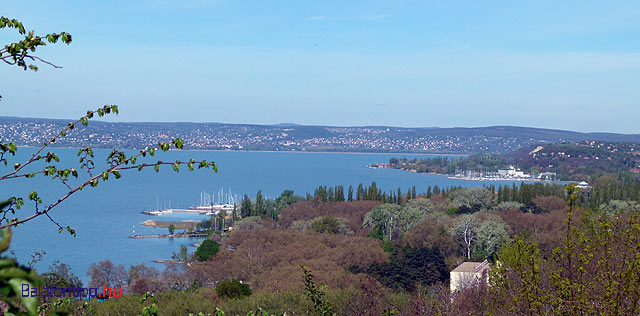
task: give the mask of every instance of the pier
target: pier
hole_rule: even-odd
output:
[[[204,233],[188,233],[186,234],[167,234],[145,235],[133,235],[128,237],[131,238],[136,239],[155,238],[174,238],[183,237],[200,238],[204,238],[208,236],[208,234]]]

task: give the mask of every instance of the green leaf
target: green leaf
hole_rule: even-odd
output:
[[[156,304],[154,303],[150,306],[150,310],[149,308],[151,314],[155,314],[154,315],[158,313],[158,308]]]
[[[38,304],[37,297],[27,296],[22,298],[22,295],[18,295],[21,299],[24,307],[30,315],[36,315],[37,308]],[[23,279],[15,278],[8,281],[9,285],[11,286],[15,293],[21,293],[21,291],[23,284],[27,284],[31,287],[33,287],[32,283]]]
[[[86,126],[88,125],[88,121],[87,117],[82,117],[80,120],[82,124],[82,125]]]
[[[154,166],[154,170],[157,172],[159,172],[159,164],[157,164]]]
[[[183,143],[182,139],[178,138],[177,137],[174,141],[175,147],[178,149],[182,149],[183,147]]]
[[[0,268],[4,268],[12,266],[15,266],[15,262],[11,259],[6,258],[4,259],[0,259]]]
[[[65,32],[62,32],[61,35],[61,39],[63,43],[70,44],[72,40],[71,36],[72,35]]]
[[[120,172],[116,170],[115,170],[111,173],[113,173],[116,179],[119,179],[121,176]]]
[[[8,268],[1,269],[0,272],[0,279],[4,280],[8,279],[17,278],[25,279],[23,278],[29,278],[29,273],[20,268],[16,267],[6,267]]]
[[[11,239],[12,234],[10,229],[8,227],[7,229],[2,231],[3,234],[2,239],[0,242],[0,252],[3,252],[7,250],[9,246]]]
[[[108,174],[107,172],[103,172],[102,174],[102,178],[105,182],[108,178]]]

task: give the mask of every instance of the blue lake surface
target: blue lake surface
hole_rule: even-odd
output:
[[[403,192],[415,184],[418,192],[425,192],[429,185],[470,187],[479,186],[484,182],[449,179],[438,175],[412,173],[389,169],[370,169],[365,167],[372,162],[387,162],[391,157],[424,158],[430,155],[271,152],[179,151],[159,152],[155,157],[146,158],[146,162],[186,160],[190,159],[215,161],[220,171],[213,173],[210,168],[188,172],[185,167],[177,174],[167,165],[157,173],[150,169],[140,172],[133,170],[122,173],[122,178],[117,180],[112,177],[97,188],[88,187],[65,201],[49,213],[62,225],[77,229],[77,238],[65,232],[59,234],[56,226],[43,216],[14,229],[14,236],[10,248],[22,263],[28,263],[35,252],[45,250],[46,256],[35,266],[39,273],[45,272],[54,260],[71,265],[73,271],[86,282],[86,272],[91,264],[106,259],[127,266],[143,263],[163,268],[162,264],[152,263],[157,259],[169,259],[173,252],[178,252],[181,244],[190,245],[199,240],[182,238],[168,239],[131,239],[134,229],[136,234],[166,233],[167,229],[157,229],[140,225],[147,219],[159,220],[205,218],[187,214],[158,217],[142,215],[140,211],[154,209],[157,204],[184,208],[200,203],[201,191],[217,193],[222,188],[238,196],[246,194],[253,198],[259,189],[268,197],[277,197],[284,189],[293,189],[299,196],[312,191],[319,185],[347,185],[369,184],[373,181],[386,192],[401,187]],[[38,177],[31,179],[18,179],[0,182],[0,190],[3,196],[23,196],[26,205],[17,214],[21,218],[34,213],[33,202],[27,200],[28,192],[37,191],[43,199],[44,204],[48,205],[66,193],[67,189],[56,179]],[[59,167],[79,168],[77,149],[63,148],[51,148],[60,158]],[[34,149],[20,148],[16,157],[10,157],[9,167],[0,166],[0,173],[4,174],[12,170],[13,163],[26,161]],[[103,163],[110,150],[95,149],[96,164]],[[497,185],[510,182],[489,181],[485,183]],[[46,165],[41,163],[35,170],[40,170]]]

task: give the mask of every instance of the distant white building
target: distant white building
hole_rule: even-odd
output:
[[[578,188],[583,189],[581,190],[591,189],[591,187],[587,182],[583,181],[581,182],[580,182],[575,186]]]
[[[558,175],[554,172],[543,172],[539,174],[538,177],[541,180],[555,180],[557,176]]]
[[[487,260],[483,262],[464,262],[450,272],[450,291],[453,292],[463,289],[470,286],[475,286],[481,282],[488,283],[488,273],[490,266]]]
[[[498,171],[498,175],[502,178],[527,178],[531,176],[529,174],[525,174],[521,169],[517,169],[513,166],[509,166],[509,168],[499,169]]]

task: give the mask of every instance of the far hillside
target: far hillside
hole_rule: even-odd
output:
[[[418,172],[438,173],[447,175],[464,174],[496,174],[503,170],[512,166],[526,175],[530,175],[532,179],[540,178],[540,176],[554,174],[553,179],[562,180],[583,181],[606,175],[622,176],[626,175],[636,177],[640,172],[640,145],[635,143],[587,141],[567,142],[526,146],[506,154],[478,154],[463,158],[453,158],[442,157],[427,159],[419,159],[392,158],[387,165],[382,166]]]

